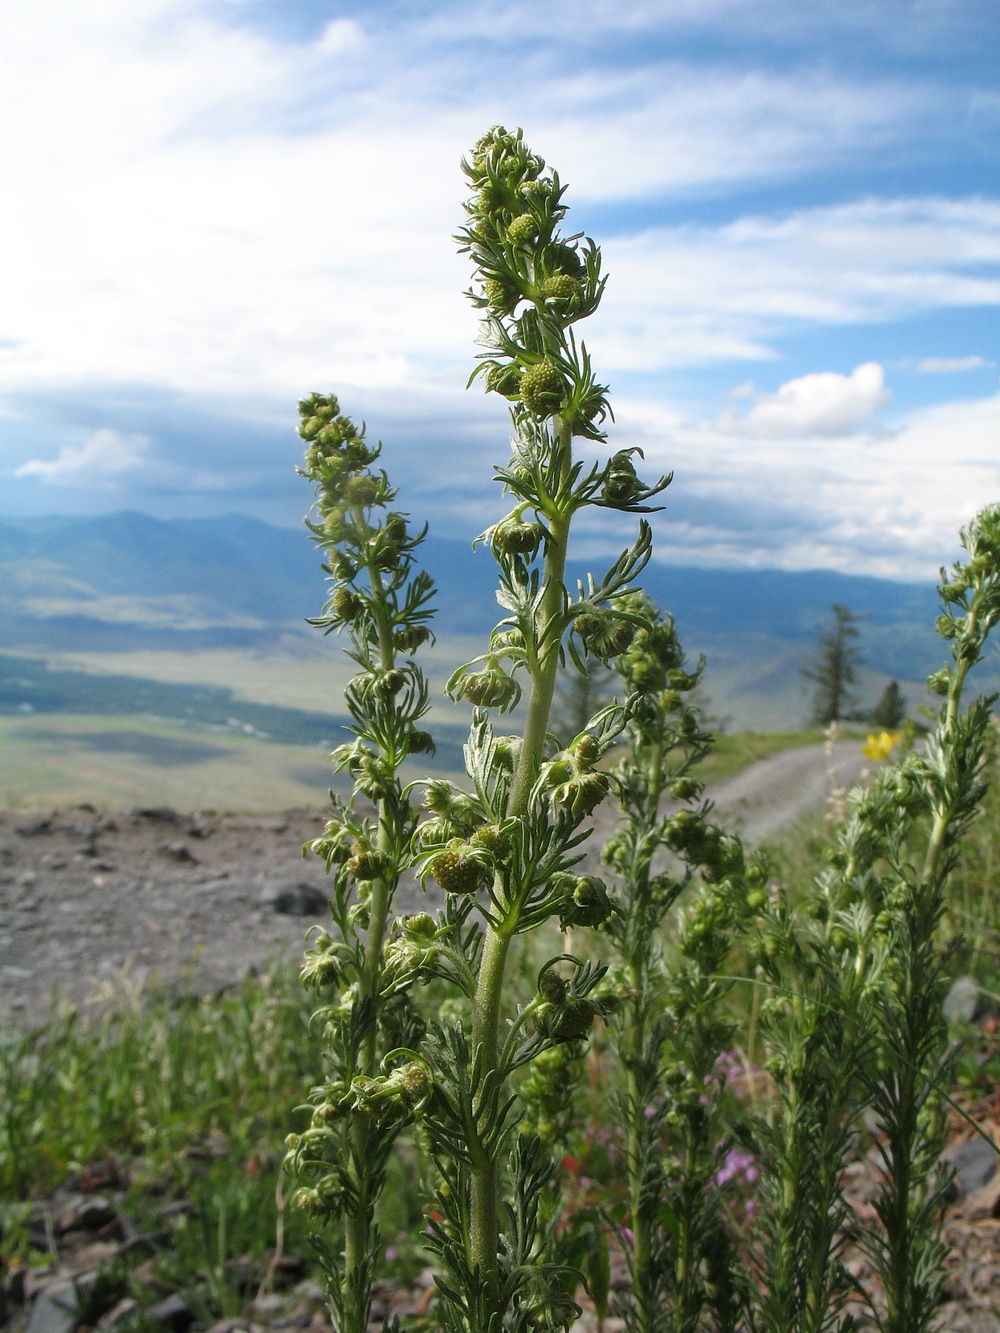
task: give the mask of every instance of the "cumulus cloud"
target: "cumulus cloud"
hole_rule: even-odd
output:
[[[883,366],[871,361],[859,366],[849,375],[828,372],[812,373],[786,382],[773,394],[759,394],[755,405],[744,415],[738,418],[730,412],[722,414],[720,425],[724,428],[757,435],[799,437],[823,436],[830,437],[854,433],[868,425],[872,416],[891,401],[891,394],[885,387]]]
[[[56,458],[51,460],[30,459],[13,470],[14,477],[35,477],[47,484],[59,486],[75,486],[105,479],[142,466],[149,442],[146,436],[139,434],[124,434],[108,428],[96,430],[80,445],[66,445],[61,448]]]

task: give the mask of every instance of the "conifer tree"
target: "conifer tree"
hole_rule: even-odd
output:
[[[851,689],[856,682],[858,669],[864,662],[856,641],[859,637],[858,618],[846,605],[832,603],[832,621],[816,630],[816,649],[811,659],[801,670],[804,677],[814,683],[810,720],[815,724],[825,726],[849,717],[857,701]]]

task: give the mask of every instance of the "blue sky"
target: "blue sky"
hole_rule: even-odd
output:
[[[652,469],[676,472],[656,526],[657,558],[688,564],[821,568],[924,579],[955,554],[955,530],[985,502],[1000,499],[1000,13],[992,0],[618,0],[354,3],[277,0],[7,0],[0,15],[0,147],[7,198],[0,223],[0,513],[98,513],[131,506],[161,516],[239,511],[294,524],[308,506],[293,429],[297,397],[329,388],[386,443],[385,459],[410,509],[446,534],[474,536],[502,504],[488,470],[507,456],[505,405],[464,387],[474,351],[475,315],[462,296],[468,272],[449,237],[461,220],[460,156],[489,124],[518,125],[569,185],[570,222],[603,244],[608,295],[585,335],[615,407],[614,446],[641,445]],[[613,550],[621,532],[592,522],[582,535],[588,550]]]

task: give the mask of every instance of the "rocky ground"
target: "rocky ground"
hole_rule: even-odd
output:
[[[43,1019],[54,993],[82,1004],[120,985],[141,985],[155,974],[161,981],[203,991],[228,984],[278,953],[293,957],[302,953],[305,931],[312,922],[327,920],[324,865],[314,857],[302,858],[302,845],[322,831],[323,815],[300,810],[273,817],[218,817],[157,808],[107,816],[87,807],[34,815],[0,813],[0,1021],[15,1019],[24,1026]]]

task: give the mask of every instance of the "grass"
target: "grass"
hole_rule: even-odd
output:
[[[113,1162],[124,1168],[128,1184],[121,1207],[142,1232],[170,1228],[169,1243],[157,1253],[156,1274],[185,1292],[199,1316],[208,1321],[237,1314],[245,1307],[248,1267],[256,1285],[264,1276],[277,1235],[280,1170],[284,1136],[304,1121],[297,1109],[321,1074],[321,1044],[307,1026],[315,999],[303,992],[291,967],[276,966],[222,994],[181,1001],[156,991],[118,994],[97,1013],[68,1008],[55,1010],[37,1031],[0,1030],[0,1197],[10,1201],[0,1212],[0,1268],[46,1265],[52,1257],[33,1240],[28,1205],[85,1168]],[[388,1234],[420,1232],[404,1166],[398,1165],[390,1196],[396,1203]],[[309,1263],[310,1252],[303,1215],[289,1209],[283,1216],[285,1251]],[[107,1282],[128,1285],[128,1272],[108,1272]],[[186,1210],[170,1210],[170,1202],[184,1200]]]
[[[811,745],[822,744],[825,739],[823,729],[817,728],[797,731],[753,731],[719,735],[711,752],[697,768],[698,780],[710,783],[733,777],[757,761],[786,750]]]

